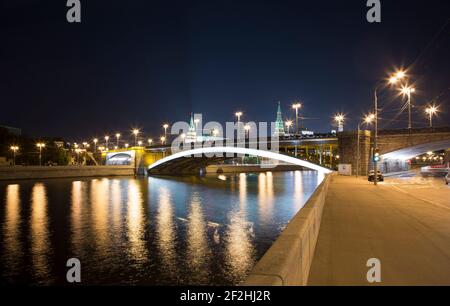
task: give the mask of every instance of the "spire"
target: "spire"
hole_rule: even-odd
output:
[[[188,143],[196,142],[197,140],[197,132],[195,123],[193,113],[191,113],[189,127],[189,129],[186,135],[185,142]]]
[[[280,101],[278,102],[277,115],[275,125],[274,137],[275,136],[284,136],[285,132],[284,130],[284,126],[282,117],[281,106]]]

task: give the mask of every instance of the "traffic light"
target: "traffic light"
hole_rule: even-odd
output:
[[[380,160],[380,158],[379,149],[375,149],[373,159],[374,162],[379,162]]]

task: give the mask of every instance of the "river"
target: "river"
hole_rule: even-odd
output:
[[[290,171],[175,178],[155,177],[117,177],[101,178],[30,180],[11,182],[0,182],[0,264],[3,284],[34,284],[39,285],[66,284],[66,262],[70,257],[81,260],[81,285],[236,285],[244,280],[254,265],[268,249],[294,215],[300,210],[324,177],[313,171]]]

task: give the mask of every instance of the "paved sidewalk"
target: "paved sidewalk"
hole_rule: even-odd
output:
[[[378,258],[381,262],[381,285],[450,285],[450,209],[419,198],[401,191],[393,186],[380,184],[376,187],[365,180],[352,177],[334,176],[330,185],[323,214],[321,227],[309,278],[308,285],[368,285],[366,274],[368,270],[366,263],[369,258]],[[445,199],[450,202],[450,189]]]

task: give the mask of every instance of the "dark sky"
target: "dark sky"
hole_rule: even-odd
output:
[[[433,1],[382,0],[382,23],[370,25],[366,20],[366,0],[317,1],[253,0],[114,1],[82,0],[82,24],[69,24],[66,20],[66,1],[15,0],[1,2],[0,39],[0,124],[15,126],[34,136],[62,136],[71,141],[121,131],[125,134],[136,125],[152,136],[161,135],[161,123],[188,119],[190,112],[203,113],[205,121],[234,121],[234,111],[243,110],[245,121],[275,121],[276,102],[281,101],[286,117],[294,118],[290,105],[292,100],[299,99],[304,103],[303,116],[321,119],[304,122],[306,126],[317,131],[330,131],[333,113],[341,111],[347,114],[347,128],[355,128],[359,117],[368,112],[372,102],[372,88],[378,80],[397,67],[408,67],[411,80],[416,85],[414,125],[426,125],[422,106],[435,97],[442,108],[435,124],[450,125],[450,25],[444,26],[450,15],[449,0]],[[383,108],[381,125],[387,127],[406,126],[406,113],[395,117],[402,104],[401,98],[395,98],[391,91],[386,91],[381,98]]]

